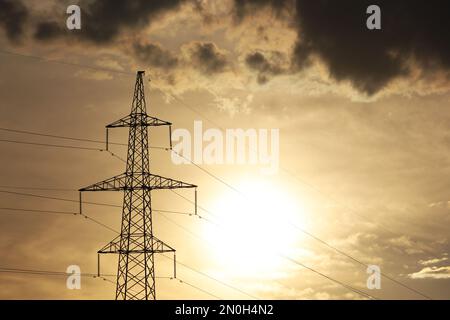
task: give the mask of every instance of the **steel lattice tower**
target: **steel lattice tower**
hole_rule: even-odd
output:
[[[148,133],[148,126],[169,126],[170,130],[171,123],[147,115],[143,81],[144,71],[138,71],[136,81],[131,111],[129,115],[106,126],[108,142],[108,128],[129,127],[129,133],[126,171],[122,174],[80,189],[80,211],[81,209],[81,191],[123,191],[124,195],[123,202],[121,231],[119,236],[114,239],[97,253],[102,254],[114,253],[119,255],[116,292],[115,299],[132,300],[156,300],[155,277],[155,266],[154,253],[175,252],[174,249],[155,237],[153,233],[151,197],[151,191],[158,189],[193,188],[197,186],[172,179],[156,175],[150,173],[149,162]]]

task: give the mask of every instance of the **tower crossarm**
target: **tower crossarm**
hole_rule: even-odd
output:
[[[187,183],[177,180],[160,176],[158,175],[150,174],[148,175],[149,181],[148,179],[148,184],[152,190],[157,189],[168,189],[187,188],[197,188],[197,185]]]
[[[110,178],[80,189],[78,191],[112,191],[135,190],[147,190],[166,189],[189,188],[194,188],[198,187],[195,185],[149,173],[130,173],[132,174],[123,173],[123,174]]]
[[[143,127],[156,126],[168,126],[172,125],[172,123],[153,117],[143,113],[133,113],[122,118],[106,126],[106,128],[132,127],[145,126]]]
[[[120,191],[125,190],[126,182],[126,174],[124,173],[119,175],[96,183],[86,187],[79,189],[79,191]]]
[[[111,241],[101,249],[97,252],[100,254],[108,254],[131,253],[158,253],[175,252],[176,250],[154,236],[151,236],[151,241],[148,242],[153,244],[152,246],[147,248],[141,247],[136,247],[130,250],[122,249],[120,246],[121,241],[121,237],[127,237],[127,235],[119,235]],[[136,236],[142,236],[140,235],[131,235],[131,237]]]

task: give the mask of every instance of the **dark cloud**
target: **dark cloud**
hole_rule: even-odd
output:
[[[191,57],[191,63],[202,72],[209,75],[211,74],[220,73],[225,71],[229,65],[229,63],[225,55],[221,52],[219,50],[215,44],[210,42],[206,43],[197,42],[193,44],[190,50]]]
[[[292,65],[297,71],[311,63],[311,57],[316,56],[326,63],[332,77],[339,81],[350,81],[355,88],[369,95],[374,94],[384,88],[394,78],[408,75],[411,58],[415,60],[423,70],[427,70],[440,68],[446,71],[450,70],[450,43],[447,39],[450,32],[450,0],[380,0],[376,1],[362,0],[342,0],[338,1],[322,0],[297,0],[294,12],[298,34],[298,41],[293,54]],[[289,7],[289,1],[253,0],[239,1],[235,0],[237,21],[246,15],[253,15],[255,10],[270,7],[276,14]],[[366,8],[373,4],[380,5],[382,14],[382,30],[368,30],[366,26]]]
[[[68,33],[62,29],[59,23],[45,21],[38,24],[35,33],[35,37],[40,40],[45,39],[47,40],[69,34],[82,40],[89,41],[98,44],[106,44],[114,41],[121,32],[126,29],[134,29],[146,26],[169,11],[177,9],[186,0],[136,0],[132,1],[112,0],[84,0],[79,3],[82,13],[82,29],[76,32]],[[67,15],[59,17],[58,21],[65,23]],[[65,10],[60,11],[65,14]]]
[[[48,22],[43,22],[38,24],[34,33],[34,37],[35,39],[44,41],[47,40],[51,40],[58,37],[62,36],[63,34],[67,32],[67,31],[64,27],[59,24],[55,22],[50,21]]]
[[[137,0],[133,1],[99,0],[90,1],[84,0],[79,3],[82,12],[81,17],[82,25],[81,30],[76,30],[68,31],[65,24],[67,16],[63,7],[55,11],[61,13],[57,19],[44,21],[37,23],[34,32],[34,39],[42,41],[47,41],[59,39],[75,40],[90,43],[97,45],[107,45],[113,43],[121,32],[128,30],[133,31],[141,27],[144,28],[168,12],[175,9],[185,1],[183,0],[159,0],[153,1]],[[178,59],[169,51],[156,44],[136,42],[131,45],[130,53],[140,62],[150,66],[166,69],[170,69],[176,67],[178,63]]]
[[[12,41],[17,41],[21,38],[24,33],[24,27],[29,15],[28,11],[21,1],[17,0],[0,0],[0,25],[4,30],[8,38]]]
[[[426,1],[400,0],[393,1],[383,0],[375,3],[381,7],[382,29],[371,31],[366,28],[366,8],[375,2],[365,0],[326,1],[322,0],[315,1],[297,0],[297,7],[299,34],[299,40],[295,51],[294,62],[301,67],[314,54],[318,55],[327,65],[332,76],[338,80],[348,80],[361,91],[371,95],[380,90],[396,77],[408,74],[408,60],[413,57],[425,69],[433,65],[449,70],[450,65],[450,42],[444,39],[450,32],[450,2],[445,0],[430,0]]]
[[[271,76],[278,75],[285,73],[286,69],[283,68],[281,64],[283,59],[283,54],[279,52],[271,52],[270,58],[268,58],[260,52],[254,52],[246,56],[245,61],[246,65],[252,70],[256,71],[258,74],[258,83],[263,84],[267,82]]]
[[[403,0],[391,1],[382,0],[375,2],[381,7],[382,17],[382,30],[368,30],[366,26],[366,9],[374,1],[360,0],[328,1],[321,0],[315,1],[297,0],[297,7],[299,34],[299,39],[294,56],[294,62],[300,67],[304,65],[313,54],[317,55],[328,65],[330,73],[336,80],[348,80],[361,91],[371,95],[379,91],[394,78],[408,73],[408,60],[413,57],[425,68],[431,61],[445,68],[450,67],[450,46],[448,41],[444,41],[441,35],[450,33],[450,22],[449,18],[450,2],[441,0],[417,1],[407,1]]]
[[[247,16],[250,16],[254,14],[256,10],[267,8],[272,9],[275,14],[280,18],[285,18],[291,14],[293,9],[295,9],[295,0],[234,0],[234,15],[235,21],[240,22]]]
[[[175,67],[178,65],[178,61],[177,57],[173,55],[169,50],[163,49],[160,45],[156,44],[148,43],[145,44],[141,43],[135,43],[133,46],[133,53],[137,59],[141,62],[153,67],[165,69],[167,70]]]

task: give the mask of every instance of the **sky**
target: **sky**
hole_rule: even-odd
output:
[[[252,129],[279,129],[279,160],[276,172],[265,173],[261,164],[214,163],[174,164],[169,151],[150,149],[151,172],[198,185],[198,216],[153,212],[155,236],[177,249],[177,280],[172,278],[172,261],[166,257],[156,258],[157,299],[362,299],[367,298],[341,285],[345,284],[381,299],[450,299],[449,227],[450,119],[450,45],[445,36],[450,33],[449,1],[375,1],[381,9],[381,30],[366,29],[368,1],[246,0],[204,1],[107,1],[103,0],[63,1],[0,0],[0,231],[0,299],[114,299],[117,256],[102,256],[101,269],[107,280],[82,275],[81,290],[68,290],[65,276],[6,272],[11,269],[65,272],[69,265],[78,265],[85,274],[97,273],[97,251],[117,235],[112,231],[81,215],[50,213],[54,211],[78,212],[78,189],[125,171],[126,146],[110,145],[111,152],[6,142],[11,141],[104,148],[104,144],[17,133],[6,129],[104,141],[104,126],[130,113],[136,70],[145,70],[147,112],[193,134],[195,121],[202,121],[203,130]],[[153,208],[193,213],[193,190],[179,190],[181,197],[167,190],[152,191]],[[115,230],[120,229],[121,208],[84,204],[82,213]],[[381,272],[397,282],[383,276],[380,289],[367,289],[367,269],[347,256],[369,265],[379,265]],[[121,205],[123,193],[84,193],[84,201]],[[77,3],[81,9],[81,30],[67,30],[67,6]],[[150,128],[151,146],[168,146],[166,129]],[[127,143],[127,129],[116,129],[110,133],[110,141]],[[71,202],[32,196],[28,194],[75,200]],[[15,209],[39,210],[44,212],[19,211]]]

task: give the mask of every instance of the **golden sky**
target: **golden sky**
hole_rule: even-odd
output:
[[[169,151],[150,149],[151,172],[198,185],[199,214],[206,219],[185,215],[153,212],[155,235],[177,249],[177,260],[223,283],[215,281],[179,264],[177,277],[208,292],[165,278],[157,279],[158,299],[210,299],[212,295],[227,299],[250,298],[242,292],[261,299],[362,299],[360,295],[279,255],[286,256],[334,279],[383,299],[422,299],[412,288],[435,299],[450,299],[449,227],[450,121],[450,47],[443,35],[450,33],[448,1],[378,1],[382,11],[382,30],[368,31],[365,24],[367,1],[256,1],[137,1],[115,2],[99,0],[79,1],[82,12],[82,30],[66,30],[66,8],[72,1],[0,1],[0,128],[98,140],[104,139],[104,126],[130,113],[136,70],[146,70],[147,113],[193,132],[194,121],[202,120],[204,129],[279,129],[279,172],[265,175],[257,165],[205,164],[199,166],[227,183],[222,183],[194,165],[173,165]],[[77,212],[78,203],[16,194],[23,193],[78,200],[77,189],[125,171],[124,162],[106,152],[0,142],[0,250],[0,299],[113,299],[115,284],[88,276],[82,278],[82,290],[67,290],[66,277],[1,271],[9,268],[65,272],[68,265],[79,265],[83,274],[97,272],[97,251],[116,236],[113,232],[81,216],[17,211],[11,209]],[[24,134],[0,129],[1,140],[104,148],[100,144]],[[154,191],[151,204],[157,209],[193,212],[193,205],[170,191]],[[381,290],[366,289],[367,268],[328,247],[317,238],[367,264],[379,265],[382,272],[409,288],[382,277]],[[120,229],[120,208],[85,204],[84,213],[116,230]],[[93,193],[84,195],[86,201],[122,205],[122,193]],[[168,146],[166,129],[151,128],[150,146]],[[172,261],[163,257],[157,257],[156,276],[171,277]],[[102,272],[109,275],[117,272],[116,256],[102,257]],[[127,129],[111,131],[110,141],[127,143]],[[113,145],[110,151],[126,159],[126,147]],[[180,190],[180,195],[193,200],[193,192]],[[234,189],[246,195],[244,200]]]

